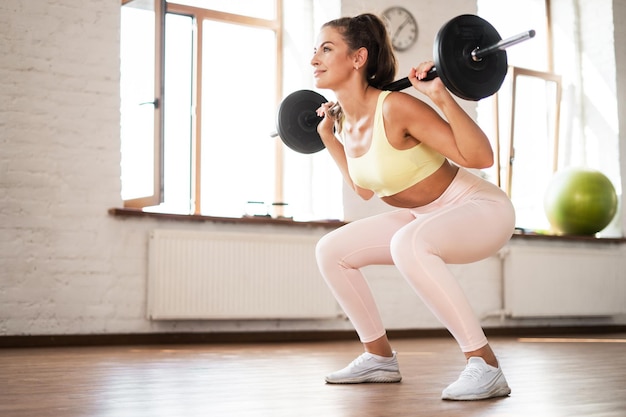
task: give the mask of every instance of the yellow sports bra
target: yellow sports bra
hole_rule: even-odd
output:
[[[369,149],[364,155],[354,158],[347,156],[348,169],[353,182],[360,187],[374,191],[380,198],[393,195],[408,188],[429,176],[442,166],[446,158],[426,145],[421,143],[409,149],[403,150],[396,149],[389,143],[385,132],[383,116],[383,102],[391,91],[382,91],[378,98],[373,125],[372,141]]]

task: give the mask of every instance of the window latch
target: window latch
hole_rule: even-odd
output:
[[[155,109],[158,109],[159,107],[159,100],[160,99],[156,98],[152,101],[151,101],[139,103],[139,106],[148,105],[153,105]]]

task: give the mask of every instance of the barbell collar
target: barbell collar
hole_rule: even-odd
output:
[[[489,55],[498,51],[503,51],[507,48],[514,45],[522,42],[532,38],[535,36],[535,30],[530,30],[500,41],[493,45],[483,48],[476,47],[471,53],[471,57],[473,61],[478,62],[482,60],[485,56]]]

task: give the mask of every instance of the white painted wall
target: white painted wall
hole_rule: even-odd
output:
[[[156,228],[219,231],[233,230],[260,233],[300,233],[322,235],[325,229],[279,227],[187,222],[141,218],[116,218],[107,214],[107,208],[120,206],[119,79],[119,0],[44,0],[38,1],[2,0],[0,9],[0,335],[100,334],[119,333],[350,329],[350,324],[343,320],[320,321],[152,322],[145,318],[148,232]],[[449,17],[474,10],[474,1],[459,0],[443,2],[350,0],[344,2],[343,12],[352,14],[366,10],[378,11],[388,4],[402,4],[414,11],[420,24],[420,40],[412,52],[401,55],[401,71],[419,60],[429,58],[434,33]],[[371,267],[367,271],[389,328],[427,328],[440,326],[391,267]],[[485,316],[502,308],[500,260],[493,258],[480,263],[455,269],[479,314]],[[619,46],[626,42],[626,32],[616,24],[616,43],[621,143],[625,142],[626,56]],[[486,317],[484,323],[495,326],[506,325],[626,322],[626,318],[620,316],[601,321],[579,319],[506,322]],[[626,18],[626,9],[615,0],[616,23]],[[359,215],[378,208],[359,208]]]

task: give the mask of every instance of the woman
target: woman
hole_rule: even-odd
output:
[[[458,379],[443,391],[442,398],[452,400],[475,400],[508,395],[510,390],[477,318],[455,278],[445,265],[475,262],[493,255],[509,240],[514,229],[515,217],[511,202],[499,188],[469,172],[464,168],[485,168],[493,164],[493,151],[486,135],[456,102],[440,80],[420,81],[434,64],[428,61],[410,70],[409,78],[413,87],[431,99],[444,115],[445,119],[429,106],[407,93],[380,91],[395,78],[396,62],[384,22],[373,14],[364,14],[351,18],[342,18],[328,22],[321,29],[311,62],[317,88],[333,90],[338,101],[323,104],[316,113],[323,118],[317,129],[324,144],[348,183],[360,197],[367,200],[376,195],[396,210],[350,223],[324,236],[318,244],[316,254],[320,270],[334,295],[354,326],[366,351],[345,368],[325,377],[329,383],[399,382],[401,378],[395,353],[390,345],[373,297],[360,268],[371,264],[386,265],[394,264],[429,308],[454,336],[467,359],[467,366]]]

